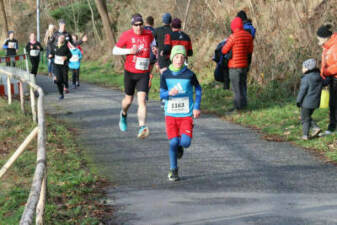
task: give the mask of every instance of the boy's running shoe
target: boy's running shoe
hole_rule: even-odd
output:
[[[184,148],[182,146],[178,146],[177,153],[177,158],[180,159],[183,157],[184,152]]]
[[[127,116],[123,116],[122,112],[121,110],[120,115],[119,127],[122,132],[125,132],[127,129]]]
[[[138,135],[137,137],[141,139],[144,139],[148,137],[149,135],[149,129],[148,127],[144,125],[145,126],[141,126],[139,129]]]
[[[180,178],[178,174],[178,167],[177,169],[171,170],[169,171],[168,176],[169,181],[176,181],[180,180]]]
[[[318,136],[321,131],[322,130],[318,127],[316,127],[312,129],[312,133],[311,136],[314,137]]]

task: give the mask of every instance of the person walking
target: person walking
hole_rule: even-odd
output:
[[[253,51],[253,39],[250,33],[244,30],[242,21],[240,17],[235,17],[231,23],[231,27],[232,33],[229,37],[226,43],[222,49],[222,53],[225,54],[232,50],[232,57],[228,63],[229,73],[230,79],[234,93],[234,106],[233,110],[241,110],[247,107],[247,74],[250,64]]]
[[[157,45],[156,43],[158,54],[158,63],[161,75],[166,69],[167,69],[170,64],[169,57],[170,56],[164,55],[164,42],[166,34],[170,33],[172,31],[170,26],[172,18],[171,15],[172,14],[166,13],[162,15],[162,21],[164,25],[155,29],[154,33],[154,37],[156,41]]]
[[[181,45],[177,45],[172,48],[170,59],[172,63],[166,71],[162,74],[160,84],[160,98],[165,99],[165,112],[166,130],[170,148],[169,152],[170,168],[168,175],[168,179],[171,181],[175,181],[179,180],[177,160],[183,156],[184,148],[188,148],[191,144],[193,129],[193,116],[196,120],[200,115],[200,109],[202,90],[195,73],[190,70],[187,67],[184,63],[187,55],[185,47]],[[195,100],[193,99],[195,91]]]
[[[3,45],[3,49],[7,50],[6,51],[6,56],[10,57],[6,62],[6,66],[11,66],[15,67],[16,66],[15,59],[12,59],[13,56],[17,55],[18,49],[19,49],[19,45],[18,40],[17,41],[14,37],[14,31],[9,31],[8,33],[8,37],[5,41]]]
[[[26,48],[27,54],[29,55],[30,61],[32,65],[31,72],[36,77],[40,61],[40,54],[42,50],[43,52],[43,48],[40,43],[36,39],[35,33],[31,33],[29,39],[30,37],[30,41],[27,43]]]
[[[49,59],[49,57],[51,50],[50,50],[51,48],[49,44],[50,43],[52,42],[52,38],[55,31],[55,26],[53,24],[49,24],[48,28],[45,34],[44,41],[44,43],[46,47],[46,54],[48,65],[48,75],[51,79],[53,77],[55,79],[53,75],[53,59]]]
[[[330,90],[329,106],[330,112],[330,121],[327,129],[323,135],[330,135],[336,131],[337,119],[337,33],[333,33],[331,30],[331,25],[322,25],[317,31],[317,38],[320,46],[322,46],[323,52],[322,51],[321,70],[321,76],[326,79],[329,78],[330,80],[329,90]]]
[[[79,75],[80,67],[80,63],[82,58],[82,54],[79,48],[76,47],[70,44],[70,51],[72,55],[72,56],[69,60],[69,68],[71,69],[72,73],[72,85],[73,89],[75,89],[80,86]]]
[[[56,78],[55,81],[56,82],[59,93],[59,100],[65,99],[64,98],[64,89],[66,77],[68,76],[67,71],[68,73],[68,62],[72,55],[68,47],[67,46],[64,35],[60,35],[59,37],[58,35],[58,41],[55,45],[51,46],[49,57],[51,60],[52,58],[54,63],[53,67],[54,71],[53,72]]]
[[[320,71],[316,65],[316,60],[311,58],[303,62],[302,69],[303,75],[301,79],[300,89],[297,98],[296,102],[297,106],[301,108],[301,115],[303,136],[302,137],[303,140],[308,140],[313,137],[317,136],[321,130],[318,126],[312,119],[312,114],[314,113],[315,109],[319,107],[321,94],[322,89],[324,81],[320,75]],[[309,135],[310,128],[312,128],[312,136]]]
[[[152,48],[151,44],[154,38],[151,31],[144,29],[143,25],[144,21],[140,14],[136,14],[132,16],[131,22],[132,28],[124,32],[120,37],[113,49],[113,55],[126,55],[124,70],[124,83],[125,95],[122,101],[122,108],[120,114],[119,129],[124,132],[127,131],[127,112],[132,103],[135,90],[137,88],[138,112],[138,117],[139,129],[137,137],[142,139],[149,136],[149,129],[146,125],[147,112],[146,97],[148,90],[150,66],[150,52]]]
[[[172,31],[169,33],[165,35],[164,46],[164,55],[170,55],[171,49],[176,45],[182,45],[186,48],[187,57],[193,56],[193,52],[191,40],[189,36],[185,32],[181,31],[181,27],[182,21],[178,18],[174,18],[171,23]]]

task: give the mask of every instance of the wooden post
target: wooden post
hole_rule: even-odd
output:
[[[5,165],[1,168],[0,173],[0,179],[12,165],[15,161],[22,153],[30,143],[37,134],[39,130],[39,129],[37,126],[24,141],[10,158]]]
[[[30,96],[31,104],[32,116],[33,120],[36,124],[37,121],[36,112],[36,101],[34,91],[32,87],[30,87]]]
[[[24,92],[23,87],[23,83],[20,79],[20,96],[21,110],[24,114],[25,113],[24,102]]]
[[[42,186],[40,194],[39,200],[36,211],[36,225],[43,225],[44,223],[43,217],[44,213],[46,199],[47,183],[47,173],[46,171],[43,179]]]
[[[12,98],[11,87],[10,76],[7,76],[7,90],[8,102],[9,106],[12,102]]]

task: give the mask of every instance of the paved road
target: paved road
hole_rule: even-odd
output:
[[[182,181],[174,183],[167,181],[168,166],[168,142],[165,135],[164,118],[158,102],[149,102],[148,124],[152,135],[146,140],[136,140],[137,129],[136,106],[132,107],[129,116],[129,132],[121,133],[118,128],[121,92],[84,84],[77,90],[67,95],[62,102],[57,101],[56,88],[51,85],[46,78],[39,78],[38,83],[42,85],[47,93],[46,99],[48,112],[53,115],[71,121],[81,130],[80,137],[101,173],[110,179],[116,186],[107,189],[109,203],[114,205],[119,210],[110,220],[122,225],[236,225],[246,224],[267,225],[326,225],[337,224],[337,168],[321,161],[302,149],[294,147],[287,143],[274,143],[263,140],[256,132],[221,120],[213,116],[203,115],[195,124],[193,144],[179,163]]]

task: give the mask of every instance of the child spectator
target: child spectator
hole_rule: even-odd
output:
[[[303,133],[302,140],[309,140],[309,133],[311,127],[312,129],[312,133],[311,137],[315,137],[320,133],[321,129],[317,125],[312,119],[312,115],[315,109],[319,107],[322,88],[323,86],[323,80],[320,75],[320,71],[317,67],[316,60],[311,58],[303,62],[302,67],[302,71],[304,75],[302,76],[301,80],[300,89],[298,94],[296,103],[298,107],[301,107],[301,117],[303,128],[302,127]]]

